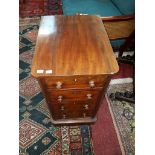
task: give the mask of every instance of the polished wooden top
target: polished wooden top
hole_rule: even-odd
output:
[[[87,16],[83,15],[76,15],[70,16],[57,15],[53,16],[46,16],[42,17],[39,30],[38,35],[35,52],[33,60],[31,73],[34,77],[47,76],[62,76],[85,75],[108,74],[113,74],[117,72],[119,68],[116,59],[109,41],[108,37],[101,19],[99,17],[90,15]]]

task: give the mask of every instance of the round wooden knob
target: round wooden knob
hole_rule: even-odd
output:
[[[93,80],[91,80],[90,82],[89,80],[89,85],[91,88],[95,87],[95,84]]]
[[[65,110],[64,109],[64,106],[61,106],[61,111]]]
[[[90,99],[92,99],[92,94],[87,94],[87,98]]]
[[[58,96],[58,99],[56,99],[60,102],[62,102],[63,96]]]
[[[62,84],[59,80],[56,84],[56,88],[59,89],[61,89],[62,88]]]
[[[88,104],[84,105],[85,110],[88,110],[88,105],[86,105]]]

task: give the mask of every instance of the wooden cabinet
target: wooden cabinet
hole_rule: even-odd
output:
[[[78,15],[72,16],[67,16],[57,15],[55,16],[44,16],[41,21],[37,41],[35,52],[33,60],[31,73],[34,77],[38,79],[50,111],[51,113],[51,118],[52,122],[56,124],[75,123],[90,123],[96,121],[96,114],[100,105],[100,102],[109,83],[112,75],[118,71],[118,65],[114,55],[106,32],[103,24],[100,18],[96,16],[82,16]]]

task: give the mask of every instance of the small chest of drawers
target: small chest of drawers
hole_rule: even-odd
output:
[[[44,95],[50,111],[51,115],[51,119],[54,124],[79,123],[90,123],[96,121],[96,114],[100,106],[101,101],[105,91],[110,81],[112,75],[118,71],[118,65],[109,42],[108,37],[103,24],[99,17],[95,16],[82,16],[78,15],[72,16],[67,16],[58,15],[54,16],[44,16],[41,21],[36,46],[35,52],[33,60],[31,73],[39,82],[41,88]]]

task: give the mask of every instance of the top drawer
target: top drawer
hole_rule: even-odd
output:
[[[47,77],[43,79],[41,79],[41,83],[43,83],[43,84],[46,88],[55,89],[78,88],[92,88],[103,87],[107,82],[110,79],[109,76],[105,75],[101,75],[97,76],[75,76],[59,77]]]

